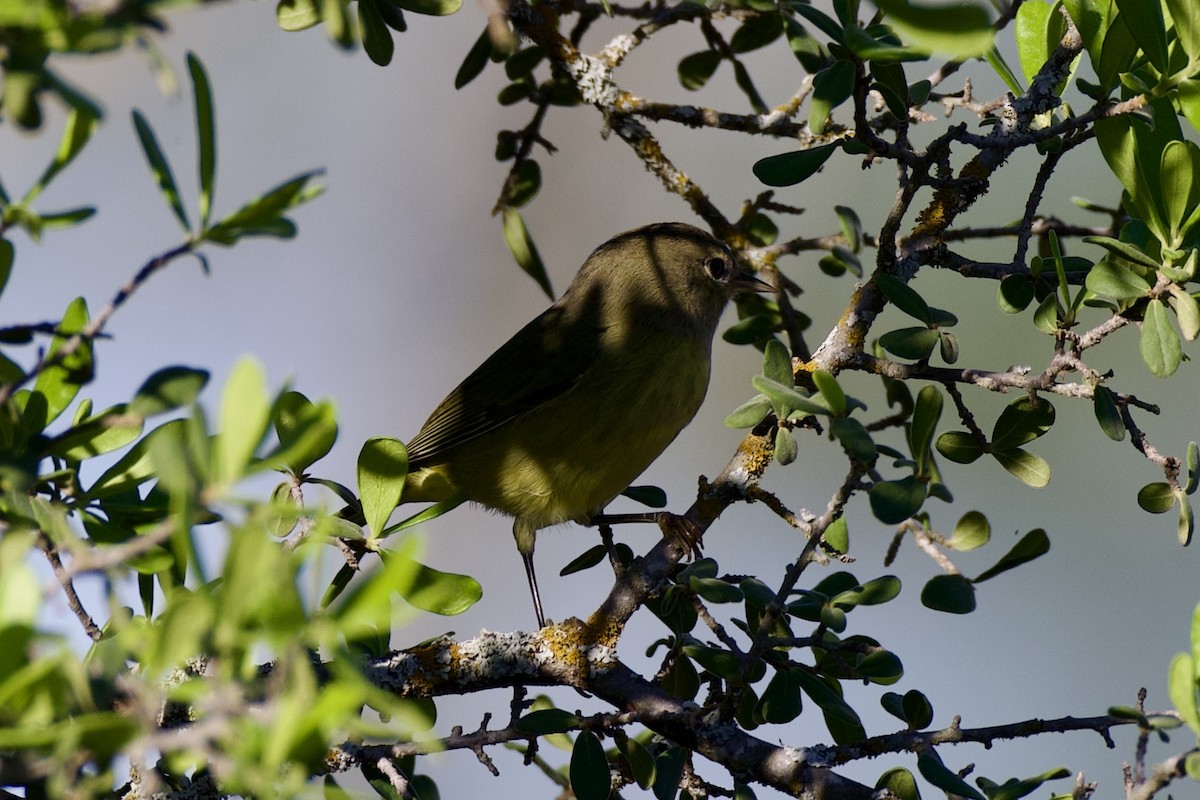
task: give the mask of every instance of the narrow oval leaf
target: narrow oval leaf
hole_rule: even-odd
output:
[[[159,370],[146,379],[137,391],[129,407],[130,413],[145,417],[174,410],[193,402],[206,385],[209,378],[209,371],[181,366],[171,366]]]
[[[482,595],[480,583],[470,576],[440,571],[412,559],[404,552],[398,551],[386,553],[380,551],[385,560],[403,560],[406,568],[399,572],[406,578],[394,583],[393,588],[409,603],[417,608],[444,616],[450,616],[463,613],[478,601]]]
[[[160,191],[185,233],[190,231],[190,226],[178,187],[169,164],[159,145],[153,130],[140,112],[135,109],[132,113],[133,123],[143,152]]]
[[[196,120],[198,155],[197,167],[200,189],[198,208],[201,216],[200,226],[202,230],[207,229],[211,214],[215,185],[216,163],[216,139],[214,110],[211,86],[203,64],[194,53],[188,52],[186,60],[193,87],[193,95]]]
[[[1043,529],[1039,528],[1028,532],[993,566],[976,577],[973,583],[979,583],[1040,557],[1050,550],[1050,540]]]
[[[563,709],[555,708],[548,708],[533,711],[519,718],[516,723],[516,728],[522,732],[540,736],[548,734],[568,732],[577,727],[582,721],[580,717]]]
[[[939,436],[935,446],[938,452],[950,460],[962,464],[971,464],[984,453],[984,444],[973,434],[963,431],[950,431]]]
[[[399,503],[408,467],[408,455],[403,443],[393,438],[385,437],[373,437],[364,442],[358,457],[357,468],[357,481],[363,511],[371,539],[380,536],[391,514]]]
[[[1182,349],[1179,337],[1170,322],[1165,304],[1156,298],[1149,301],[1146,310],[1139,343],[1139,350],[1144,362],[1155,377],[1164,378],[1170,377],[1178,368],[1182,360]]]
[[[261,364],[251,357],[245,357],[238,361],[227,380],[222,397],[220,416],[220,432],[216,440],[214,477],[219,485],[230,486],[243,476],[265,433],[269,422],[270,406],[267,395],[266,382]]]
[[[923,752],[918,755],[918,768],[923,777],[936,787],[950,794],[974,800],[987,800],[982,794],[968,784],[956,774],[943,765],[940,759],[935,755],[928,752]]]
[[[1101,428],[1108,437],[1115,441],[1122,441],[1127,433],[1113,392],[1105,386],[1096,386],[1093,393],[1093,407],[1096,418]]]
[[[880,346],[897,357],[913,360],[921,360],[929,358],[940,339],[939,331],[928,328],[916,327],[906,327],[885,333],[879,339]]]
[[[1142,276],[1116,263],[1109,257],[1097,263],[1089,272],[1085,280],[1086,288],[1098,295],[1118,300],[1134,299],[1146,296],[1152,287]]]
[[[515,208],[508,207],[503,210],[503,232],[507,244],[518,264],[527,274],[531,276],[548,297],[554,297],[548,273],[520,214]]]
[[[903,38],[905,43],[960,60],[983,56],[993,44],[994,35],[988,13],[981,5],[966,2],[942,3],[931,5],[917,3],[910,0],[877,0],[876,5],[885,12],[885,19]]]
[[[1041,437],[1051,428],[1055,420],[1055,410],[1050,401],[1042,397],[1032,398],[1027,396],[1019,398],[1008,405],[999,416],[993,428],[992,439],[992,447],[998,449],[1007,449],[1024,445]]]
[[[992,455],[1007,471],[1019,480],[1032,488],[1043,488],[1049,483],[1051,476],[1051,470],[1049,464],[1041,457],[1019,448],[1007,450],[993,450]]]
[[[571,789],[577,800],[607,800],[611,791],[611,779],[607,760],[603,746],[596,734],[586,730],[579,733],[572,750],[569,768],[569,776]]]
[[[839,144],[825,144],[761,159],[754,164],[753,173],[765,185],[780,187],[798,184],[817,172],[836,150]]]

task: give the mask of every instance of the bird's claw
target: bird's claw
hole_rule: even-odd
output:
[[[664,538],[677,542],[684,547],[691,561],[698,560],[702,555],[702,541],[703,531],[695,521],[687,517],[660,511],[656,520],[663,533]]]

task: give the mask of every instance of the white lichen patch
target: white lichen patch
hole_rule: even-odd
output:
[[[578,57],[568,62],[567,67],[584,101],[603,109],[613,108],[619,95],[619,91],[612,79],[612,70],[604,61],[590,56],[579,54]]]

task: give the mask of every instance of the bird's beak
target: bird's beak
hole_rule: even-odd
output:
[[[735,293],[753,292],[757,293],[772,292],[776,291],[776,287],[762,280],[751,273],[746,271],[742,271],[731,279],[728,284]]]

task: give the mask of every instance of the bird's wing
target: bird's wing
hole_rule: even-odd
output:
[[[562,309],[555,305],[533,320],[494,353],[470,375],[435,409],[418,434],[407,446],[411,469],[438,463],[447,451],[481,436],[566,392],[593,366],[600,352],[602,331],[594,319],[566,322],[562,317]]]

